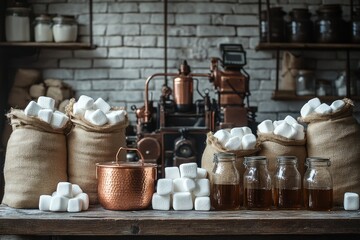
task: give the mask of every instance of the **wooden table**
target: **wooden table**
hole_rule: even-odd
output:
[[[134,211],[112,211],[106,210],[99,206],[91,206],[88,211],[77,213],[66,213],[44,212],[33,209],[15,209],[0,205],[0,235],[14,234],[19,235],[40,235],[105,236],[164,236],[212,236],[213,240],[220,236],[259,236],[300,235],[305,236],[341,234],[356,237],[353,239],[360,239],[360,211],[352,211],[336,210],[328,212],[319,212],[299,210],[291,210],[251,211],[246,210],[232,211],[211,212],[193,211],[156,211],[152,210]]]

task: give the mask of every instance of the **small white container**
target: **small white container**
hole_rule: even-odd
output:
[[[29,8],[21,7],[16,7],[12,8],[6,8],[5,29],[6,41],[11,42],[26,42],[30,41],[30,10]]]
[[[52,23],[50,16],[46,15],[41,15],[37,17],[36,16],[35,22],[34,33],[36,42],[53,42],[53,38]]]
[[[77,39],[78,27],[77,23],[74,17],[66,16],[58,16],[54,18],[53,19],[53,27],[52,29],[55,42],[76,42]]]

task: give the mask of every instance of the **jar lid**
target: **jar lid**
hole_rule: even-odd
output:
[[[244,164],[245,166],[249,163],[267,164],[267,160],[266,156],[251,156],[249,157],[245,157],[244,160]]]
[[[13,7],[12,8],[8,8],[5,10],[9,13],[10,12],[17,14],[16,13],[22,14],[20,13],[27,14],[32,10],[30,8],[22,7]]]
[[[314,71],[306,69],[302,69],[298,70],[298,73],[299,75],[312,74],[314,73]]]
[[[51,17],[49,15],[45,14],[41,14],[34,19],[37,21],[51,21]]]
[[[66,24],[72,24],[76,23],[75,16],[69,15],[59,15],[53,18],[54,23],[61,24],[61,23]]]
[[[306,164],[304,165],[308,166],[313,164],[316,165],[318,164],[321,165],[327,164],[325,165],[330,166],[331,164],[331,162],[329,158],[315,157],[309,157],[307,158],[306,159]]]
[[[220,153],[215,153],[214,156],[214,161],[231,161],[235,160],[236,155],[234,153],[228,152],[218,152]]]
[[[297,157],[295,156],[278,156],[277,158],[277,162],[280,163],[288,163],[295,162],[296,164],[297,160]]]

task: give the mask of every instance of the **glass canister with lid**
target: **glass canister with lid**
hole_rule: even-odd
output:
[[[333,205],[333,183],[331,174],[329,168],[331,164],[330,160],[326,158],[314,157],[309,157],[306,161],[307,170],[304,175],[303,183],[304,193],[304,204],[306,208],[310,210],[321,211],[328,211],[332,209]]]
[[[270,34],[269,38],[270,38],[270,42],[283,42],[285,39],[285,23],[284,19],[285,13],[282,9],[282,7],[271,7],[269,13],[270,11],[270,25],[268,22],[268,12],[265,10],[261,11],[260,16],[260,30],[261,34],[260,38],[261,42],[268,42],[268,36]],[[270,27],[271,33],[271,35],[269,31],[269,30]]]
[[[55,42],[76,42],[77,38],[78,30],[78,25],[74,16],[68,16],[62,15],[64,16],[58,16],[53,18],[53,34]]]
[[[315,76],[314,71],[310,70],[303,69],[299,70],[296,79],[296,95],[301,96],[311,95],[315,95],[315,90],[316,80]]]
[[[308,10],[307,8],[294,8],[290,13],[290,20],[287,24],[287,30],[288,38],[289,42],[298,43],[303,43],[312,42],[313,23],[310,18],[311,18],[311,14]]]
[[[29,42],[31,38],[30,31],[30,12],[31,12],[30,8],[24,7],[11,7],[6,9],[5,26],[5,33],[6,41],[11,42]]]
[[[52,42],[53,40],[52,22],[50,16],[45,14],[42,14],[35,18],[34,27],[34,31],[35,41],[38,42]]]
[[[316,41],[319,43],[338,43],[342,42],[346,39],[345,35],[346,35],[345,29],[346,31],[345,22],[342,18],[342,10],[340,4],[327,4],[321,6],[318,11],[318,18],[315,22],[315,31]]]
[[[213,210],[235,210],[239,209],[241,204],[240,199],[241,188],[240,183],[240,178],[239,173],[235,165],[235,161],[236,157],[234,153],[222,152],[214,154],[214,159],[215,165],[212,174],[211,202]]]
[[[247,209],[262,210],[268,210],[271,208],[273,199],[272,198],[272,186],[271,177],[268,170],[268,159],[264,156],[253,156],[251,157],[245,157],[244,163],[246,167],[244,175],[244,205]]]

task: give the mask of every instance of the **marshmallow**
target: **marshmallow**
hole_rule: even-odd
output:
[[[230,136],[233,137],[237,136],[241,138],[244,136],[244,132],[242,128],[240,127],[235,127],[237,128],[232,128],[230,131]]]
[[[55,100],[53,98],[42,96],[40,96],[37,101],[38,105],[42,107],[42,108],[54,110],[55,108]]]
[[[272,121],[270,120],[265,120],[263,121],[259,124],[257,128],[260,133],[272,133],[274,129],[274,126]]]
[[[230,138],[229,139],[225,144],[224,147],[229,150],[241,150],[242,148],[242,142],[241,144],[242,139],[241,137],[235,136]]]
[[[72,192],[72,184],[68,182],[59,182],[57,185],[57,191],[56,189],[57,195],[66,197],[70,198],[73,197]]]
[[[106,115],[99,109],[98,109],[93,112],[92,112],[88,115],[87,116],[85,112],[85,119],[89,121],[91,123],[96,126],[101,126],[107,123],[108,120],[107,119]]]
[[[222,129],[218,130],[214,135],[214,137],[216,137],[223,145],[227,142],[230,137],[230,133],[226,130]]]
[[[359,195],[356,193],[350,192],[346,192],[344,195],[344,209],[347,210],[358,210],[359,208]]]
[[[210,183],[208,179],[196,179],[195,182],[196,187],[195,188],[193,192],[194,196],[199,197],[206,196],[210,196]]]
[[[85,112],[84,113],[84,117],[85,119],[89,119],[91,114],[92,114],[96,111],[92,109],[87,109],[89,110],[84,110]]]
[[[242,127],[242,129],[244,133],[244,135],[251,134],[252,134],[252,132],[250,128],[245,126],[246,127]]]
[[[206,178],[207,176],[207,170],[203,168],[197,168],[197,177],[195,178],[199,179]]]
[[[170,206],[171,200],[170,195],[162,195],[164,196],[157,194],[159,193],[154,193],[152,197],[152,208],[155,210],[170,210]]]
[[[65,197],[58,195],[54,196],[51,199],[49,210],[52,211],[67,211],[68,203],[69,199]]]
[[[178,167],[165,167],[165,178],[174,179],[180,178],[180,172]]]
[[[173,194],[173,209],[176,210],[192,210],[193,208],[193,203],[192,196],[190,192],[178,192]]]
[[[52,197],[53,196],[47,195],[41,195],[39,199],[39,210],[44,211],[49,211],[50,209],[50,205]]]
[[[70,212],[80,212],[82,209],[82,203],[83,203],[81,199],[79,198],[71,198],[73,199],[69,199],[68,204],[67,211]]]
[[[304,117],[308,116],[310,114],[314,111],[314,108],[312,107],[311,106],[309,103],[305,103],[307,104],[304,104],[300,111],[301,116]]]
[[[89,207],[89,199],[88,194],[84,193],[81,193],[75,196],[77,197],[74,198],[77,198],[81,200],[82,202],[82,210],[87,210]]]
[[[195,204],[194,202],[195,208],[194,206],[195,210],[200,211],[209,211],[211,207],[210,201],[210,197],[196,197],[195,200]]]
[[[345,106],[345,102],[342,100],[335,100],[330,106],[333,112],[337,111],[338,110],[339,110]]]
[[[80,108],[78,105],[78,103],[74,103],[73,106],[73,114],[77,116],[83,116],[85,115],[85,111],[87,111],[83,108]]]
[[[242,147],[245,151],[246,150],[254,149],[256,145],[256,138],[254,134],[248,134],[244,135],[244,136],[241,141]]]
[[[274,134],[282,136],[289,139],[294,139],[297,134],[297,130],[290,125],[286,122],[284,121],[274,129]]]
[[[81,193],[83,193],[83,192],[79,185],[75,184],[72,184],[72,196],[75,196]]]
[[[51,123],[52,115],[53,115],[53,111],[50,109],[41,109],[38,113],[38,118],[43,121],[49,124]]]
[[[163,196],[164,195],[168,195],[172,193],[173,191],[173,181],[172,179],[162,178],[157,181],[157,192],[158,194]]]
[[[38,116],[38,112],[41,110],[41,106],[36,103],[35,101],[31,101],[24,110],[25,115],[30,116]]]
[[[296,119],[289,115],[287,115],[284,120],[286,122],[290,125],[297,124],[298,123]]]
[[[328,105],[325,103],[322,104],[316,108],[315,109],[314,111],[317,113],[322,114],[327,114],[332,112],[332,108]]]
[[[286,121],[284,120],[277,120],[279,121],[274,121],[273,123],[274,129],[282,123]]]
[[[107,113],[110,111],[111,107],[106,101],[101,98],[98,98],[94,103],[93,108],[99,109],[104,113],[106,114]]]
[[[64,127],[69,118],[63,113],[56,111],[55,111],[52,116],[50,125],[55,128],[60,128]]]
[[[93,107],[94,103],[94,99],[85,95],[81,95],[77,102],[78,107],[84,109],[91,109]]]
[[[173,180],[173,191],[176,192],[189,192],[195,189],[196,187],[195,181],[193,179],[187,178],[181,177],[183,178],[178,178]]]
[[[180,173],[181,178],[185,177],[186,178],[196,178],[197,174],[197,163],[194,162],[190,163],[186,163],[179,165]]]
[[[57,194],[56,190],[55,192],[53,192],[51,196],[56,196]]]
[[[321,105],[321,103],[320,99],[316,97],[317,98],[310,99],[308,102],[308,103],[310,106],[311,107],[314,109],[315,109]]]
[[[291,125],[297,132],[296,136],[293,138],[296,140],[303,140],[305,137],[304,126],[300,124],[296,123]]]
[[[110,112],[106,114],[106,116],[108,120],[109,124],[114,125],[118,123],[123,122],[125,119],[125,115],[126,115],[124,110],[120,110],[116,111],[110,111]]]

